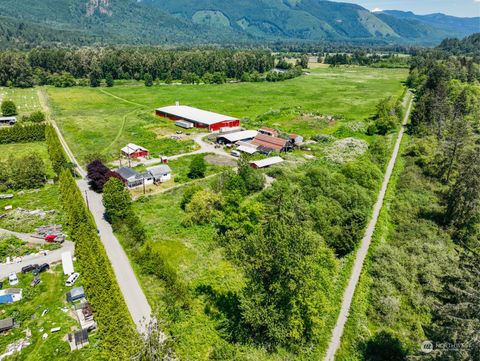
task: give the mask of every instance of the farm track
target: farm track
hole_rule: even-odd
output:
[[[116,99],[124,102],[127,103],[144,108],[148,108],[148,106],[144,104],[137,103],[115,95],[105,90],[100,88],[99,91],[107,95]]]
[[[368,253],[372,238],[384,200],[391,176],[395,166],[403,137],[406,125],[409,119],[413,102],[413,98],[409,92],[406,93],[403,105],[408,106],[391,156],[377,200],[375,204],[372,216],[364,235],[360,247],[357,252],[352,271],[347,287],[344,293],[341,308],[332,334],[327,352],[323,361],[334,361],[336,353],[340,346],[345,325],[350,311],[351,305],[355,291],[357,285],[362,271],[363,265]]]
[[[136,325],[139,332],[144,333],[150,323],[152,310],[129,261],[128,257],[120,243],[116,237],[111,226],[104,218],[105,209],[103,205],[102,195],[96,193],[91,190],[86,179],[86,172],[80,165],[71,151],[68,145],[60,131],[52,115],[48,106],[48,95],[43,91],[39,90],[38,95],[42,108],[46,114],[48,122],[53,126],[57,133],[61,143],[65,151],[71,162],[77,166],[76,170],[81,175],[82,179],[77,181],[77,185],[81,192],[85,197],[86,202],[98,228],[99,235],[113,269],[116,279],[132,318]]]

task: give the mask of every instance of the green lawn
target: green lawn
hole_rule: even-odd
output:
[[[41,108],[37,95],[36,89],[34,88],[23,89],[15,88],[0,88],[0,102],[3,100],[10,100],[14,101],[17,107],[18,114],[20,117],[24,115],[28,116],[31,113],[35,111],[41,110]]]
[[[241,83],[218,85],[159,85],[148,88],[143,86],[118,86],[111,88],[93,88],[81,87],[62,89],[49,87],[48,91],[55,118],[74,153],[81,159],[90,153],[104,153],[111,159],[116,158],[121,147],[130,142],[138,143],[157,153],[165,150],[164,142],[172,140],[163,137],[177,129],[172,122],[154,116],[154,108],[178,102],[242,118],[250,118],[243,122],[245,126],[254,128],[262,124],[277,127],[286,132],[296,132],[307,136],[323,132],[331,132],[341,126],[343,122],[363,120],[375,113],[375,106],[380,99],[389,95],[399,96],[403,91],[402,82],[407,77],[407,69],[377,69],[362,67],[344,68],[324,68],[312,69],[310,74],[292,80],[275,83]],[[327,121],[321,118],[322,114],[334,116],[336,121]],[[181,153],[182,146],[175,145],[175,152]]]
[[[29,329],[32,335],[30,339],[31,344],[20,353],[14,353],[15,360],[37,361],[42,360],[76,360],[95,359],[96,349],[91,346],[71,354],[69,344],[63,339],[73,328],[79,329],[79,323],[73,316],[65,296],[69,289],[64,284],[67,277],[63,275],[62,266],[58,265],[47,272],[41,274],[42,283],[34,287],[29,287],[32,279],[32,274],[17,274],[20,281],[17,287],[23,289],[23,300],[9,305],[2,305],[1,318],[14,317],[19,327],[3,334],[0,338],[0,355],[8,345],[26,337],[25,330]],[[60,332],[50,333],[51,328],[61,327]],[[95,344],[95,337],[93,333],[90,342]],[[44,333],[48,334],[47,339],[41,339]],[[49,310],[42,318],[43,309]],[[81,277],[76,284],[81,285]]]
[[[45,163],[47,175],[51,178],[55,175],[54,174],[47,150],[47,146],[45,142],[33,142],[29,143],[20,143],[4,144],[0,144],[0,161],[8,161],[10,157],[18,158],[35,153],[39,154]]]

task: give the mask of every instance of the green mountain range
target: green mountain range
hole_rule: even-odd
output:
[[[428,16],[418,16],[412,13],[393,11],[373,13],[358,5],[318,0],[89,0],[1,0],[0,5],[0,47],[58,43],[83,45],[95,43],[112,44],[205,44],[209,43],[228,44],[251,43],[269,41],[339,41],[410,44],[436,44],[446,37],[462,37],[480,30],[480,18],[457,18],[439,14]]]

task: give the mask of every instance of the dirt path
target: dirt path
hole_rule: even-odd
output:
[[[127,103],[144,108],[147,108],[148,106],[144,104],[137,103],[126,99],[115,95],[103,89],[99,88],[99,91],[107,95],[116,99],[124,102]]]
[[[373,212],[372,217],[364,235],[357,253],[348,285],[344,293],[340,312],[335,325],[327,352],[323,361],[334,361],[336,353],[341,344],[341,340],[350,309],[355,290],[360,277],[364,262],[368,252],[379,215],[382,208],[386,192],[396,161],[400,148],[405,128],[409,118],[413,102],[413,98],[410,98],[409,104],[390,160],[383,181]],[[406,97],[411,96],[408,92]]]

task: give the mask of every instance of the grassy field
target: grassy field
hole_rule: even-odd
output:
[[[0,144],[0,161],[8,161],[12,157],[16,158],[25,156],[34,153],[36,153],[40,155],[45,164],[48,177],[53,177],[54,173],[51,164],[47,150],[46,142],[33,142],[31,143],[22,143],[4,144]]]
[[[20,281],[17,287],[23,289],[23,300],[9,305],[2,305],[1,318],[14,317],[18,327],[0,336],[0,355],[8,345],[26,337],[26,329],[30,330],[31,334],[30,340],[31,344],[20,353],[14,354],[15,360],[62,360],[95,359],[95,348],[89,347],[71,354],[69,344],[63,339],[75,326],[78,330],[79,325],[69,308],[65,296],[69,289],[64,285],[65,281],[61,266],[59,265],[46,272],[41,274],[42,283],[34,287],[29,287],[32,279],[32,274],[17,274]],[[62,328],[59,332],[51,333],[50,330],[56,327]],[[48,334],[47,339],[41,339],[44,333]],[[43,317],[42,313],[45,309],[49,310]],[[95,335],[89,342],[95,343]],[[77,283],[81,286],[81,277]]]
[[[130,142],[138,143],[157,153],[165,150],[165,141],[171,143],[171,139],[164,137],[178,129],[169,121],[154,116],[154,108],[178,102],[246,119],[243,125],[254,128],[262,124],[277,127],[286,132],[295,132],[308,136],[323,132],[331,133],[345,122],[358,121],[370,117],[375,111],[375,106],[379,100],[389,95],[399,96],[402,92],[402,81],[406,79],[407,71],[403,69],[377,69],[362,67],[322,68],[312,69],[309,75],[278,83],[241,83],[218,85],[160,85],[149,88],[142,86],[118,86],[111,88],[90,88],[82,87],[63,89],[47,88],[55,118],[75,154],[81,159],[92,153],[104,153],[112,159],[116,158],[121,147]],[[168,144],[168,148],[180,153],[191,145],[176,140],[176,145]],[[328,121],[320,116],[334,116],[334,120]]]
[[[41,110],[40,104],[36,93],[36,89],[32,88],[27,89],[9,88],[0,88],[0,102],[4,100],[10,100],[14,101],[17,107],[18,114],[20,117],[24,115],[28,116],[31,113],[35,111]]]

